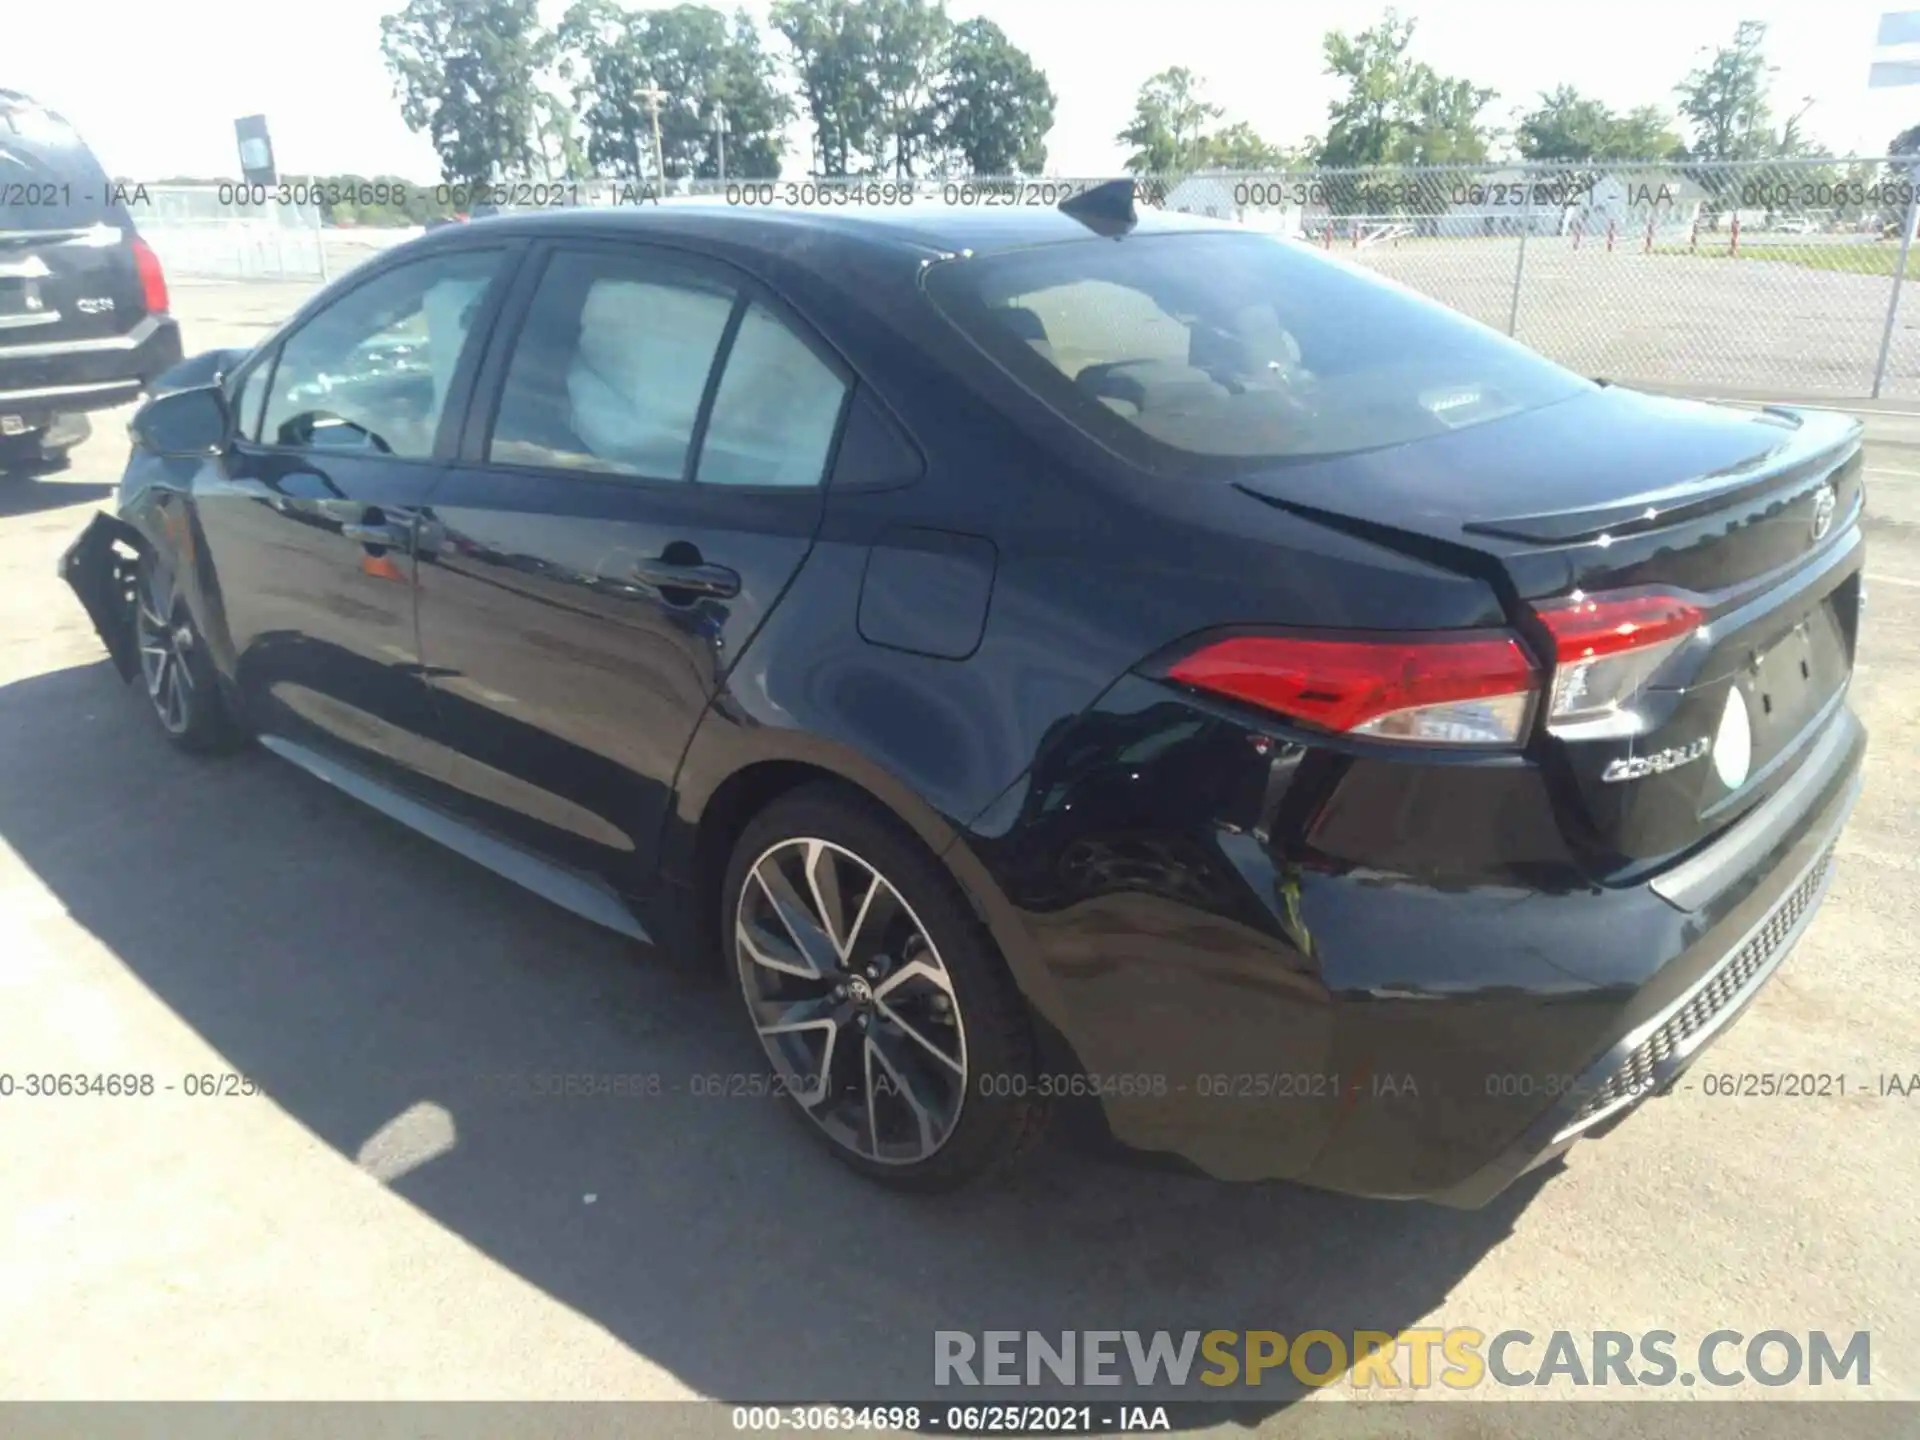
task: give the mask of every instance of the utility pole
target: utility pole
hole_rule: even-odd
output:
[[[726,161],[725,142],[727,131],[723,102],[716,100],[714,106],[714,118],[713,125],[716,142],[717,166],[718,180],[723,187],[726,179]]]
[[[663,160],[660,121],[660,105],[667,93],[658,87],[649,87],[636,92],[639,97],[647,102],[651,118],[654,156],[660,192],[664,198],[666,190],[666,180]]]

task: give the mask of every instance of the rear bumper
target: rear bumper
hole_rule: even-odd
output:
[[[136,399],[153,379],[182,359],[182,344],[178,324],[171,316],[144,316],[126,334],[77,340],[44,340],[0,345],[0,415],[23,417],[33,429],[48,424],[54,415],[112,408]]]
[[[1543,1112],[1513,1144],[1466,1179],[1429,1197],[1463,1209],[1482,1206],[1522,1175],[1561,1155],[1580,1139],[1603,1134],[1648,1099],[1668,1095],[1695,1060],[1739,1018],[1791,952],[1819,908],[1831,880],[1836,842],[1860,793],[1864,731],[1849,710],[1840,716],[1833,738],[1853,753],[1842,782],[1783,848],[1773,849],[1763,882],[1738,909],[1673,966],[1682,973],[1691,969],[1694,955],[1702,951],[1710,958],[1706,970],[1654,1013],[1639,1020],[1579,1075],[1573,1091]],[[1721,844],[1738,845],[1739,828]]]
[[[1394,774],[1372,789],[1363,763],[1275,744],[1231,723],[1153,747],[1195,713],[1123,686],[1091,723],[1112,732],[1110,745],[1073,747],[1075,773],[1036,776],[1018,815],[984,817],[1002,833],[968,842],[1001,892],[983,904],[1021,985],[1062,1048],[1040,1083],[1075,1109],[1086,1095],[1113,1140],[1225,1180],[1291,1180],[1352,1194],[1476,1206],[1665,1088],[1743,1011],[1792,947],[1823,898],[1832,848],[1858,793],[1866,733],[1840,701],[1787,788],[1695,857],[1650,883],[1606,889],[1556,871],[1547,857],[1468,873],[1477,847],[1517,856],[1552,826],[1525,813],[1527,787],[1483,766],[1468,777]],[[1334,833],[1342,806],[1392,819],[1397,834],[1426,836],[1463,857],[1454,879],[1335,862],[1297,837]],[[1096,749],[1125,763],[1087,762]]]

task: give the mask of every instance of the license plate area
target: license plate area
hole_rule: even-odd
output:
[[[1754,648],[1732,678],[1747,704],[1756,764],[1763,765],[1804,729],[1845,685],[1851,670],[1851,648],[1847,631],[1836,612],[1835,595],[1819,601],[1787,630],[1762,648]]]

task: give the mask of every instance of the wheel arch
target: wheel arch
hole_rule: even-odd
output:
[[[717,923],[721,888],[735,842],[753,817],[784,795],[810,784],[833,784],[871,804],[913,832],[955,884],[972,915],[984,926],[1031,1010],[1056,1030],[1066,1016],[1053,979],[1039,960],[1014,907],[964,837],[963,826],[921,797],[911,786],[850,748],[808,733],[733,722],[714,711],[699,726],[683,762],[659,855],[661,875],[679,895],[685,913],[683,941],[710,966],[721,958]]]

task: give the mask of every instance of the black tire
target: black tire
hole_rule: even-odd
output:
[[[736,845],[723,883],[719,931],[724,959],[779,1087],[807,1130],[852,1168],[891,1187],[920,1191],[948,1190],[1002,1171],[1030,1147],[1045,1127],[1046,1109],[1034,1082],[1035,1046],[1028,1010],[994,944],[948,873],[911,831],[876,804],[843,787],[820,783],[787,793],[750,821]],[[807,961],[796,928],[779,918],[774,890],[805,905],[812,920],[823,908],[813,893],[781,888],[783,877],[806,875],[813,864],[838,905],[847,959],[830,931],[823,963]],[[801,961],[808,975],[765,964],[764,960]],[[938,1104],[954,1090],[959,1098],[950,1120]],[[863,886],[862,873],[877,875],[888,893]],[[877,1073],[871,1097],[855,1091]],[[759,1033],[770,1022],[780,1034]]]
[[[247,737],[229,710],[199,629],[168,567],[149,552],[142,555],[137,567],[133,618],[139,671],[134,684],[167,741],[184,751],[206,755],[228,753],[241,747]]]

